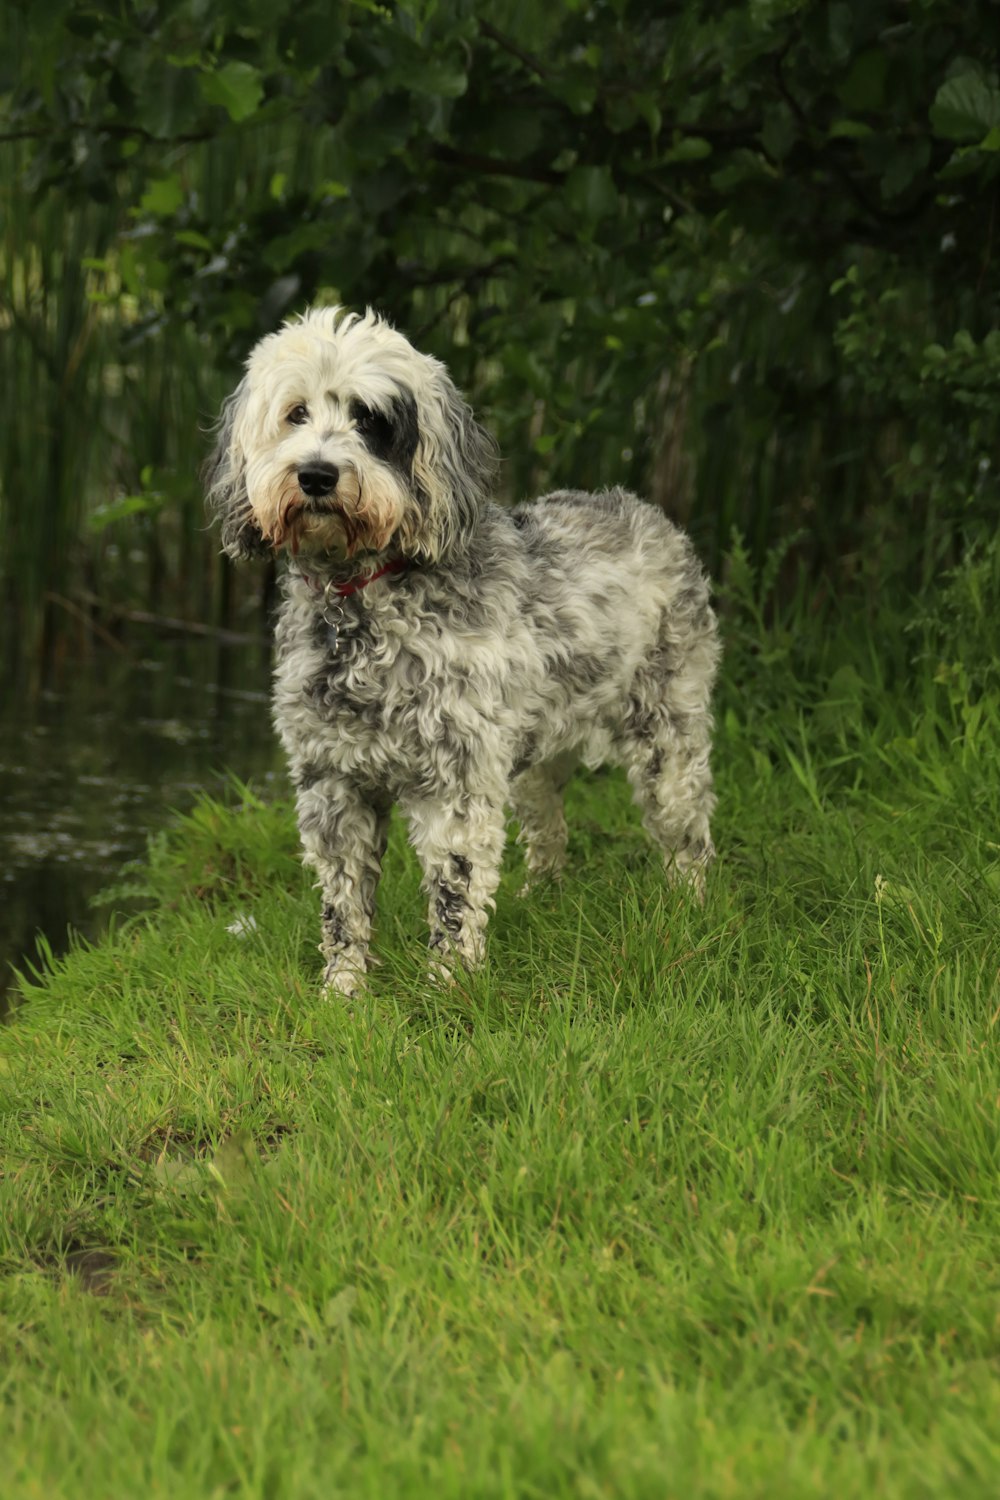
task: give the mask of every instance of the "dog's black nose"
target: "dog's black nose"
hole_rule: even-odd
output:
[[[332,493],[338,484],[339,472],[337,468],[328,464],[317,463],[298,470],[297,477],[300,488],[305,496],[312,498],[321,498]]]

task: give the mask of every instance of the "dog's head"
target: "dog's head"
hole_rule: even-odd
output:
[[[209,504],[221,523],[223,546],[232,557],[245,557],[287,545],[292,551],[348,557],[359,551],[383,552],[391,545],[405,556],[430,562],[444,556],[468,535],[494,480],[497,461],[494,440],[478,425],[439,361],[417,352],[401,334],[369,310],[362,316],[337,308],[313,309],[260,341],[251,353],[243,380],[223,405],[215,449],[204,470]]]

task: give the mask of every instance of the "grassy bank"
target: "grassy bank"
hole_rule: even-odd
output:
[[[571,787],[572,866],[563,884],[523,904],[515,849],[498,900],[488,971],[448,994],[426,984],[421,960],[422,902],[401,827],[390,845],[377,940],[383,966],[353,1013],[317,999],[316,914],[287,805],[205,803],[154,850],[143,880],[151,909],[24,986],[24,1004],[0,1035],[0,1399],[5,1495],[473,1496],[988,1495],[997,1477],[1000,1068],[1000,725],[986,564],[958,580],[918,631],[843,611],[812,622],[804,599],[766,624],[746,588],[731,616],[717,751],[720,855],[703,909],[665,891],[617,776],[582,779]]]

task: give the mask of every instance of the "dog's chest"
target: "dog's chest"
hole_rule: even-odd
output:
[[[275,687],[275,717],[278,730],[292,760],[332,772],[349,772],[358,782],[398,795],[432,785],[440,778],[436,772],[451,745],[469,739],[471,704],[481,698],[468,663],[437,620],[428,618],[415,622],[358,608],[341,620],[335,639],[321,615],[287,611],[279,626]]]

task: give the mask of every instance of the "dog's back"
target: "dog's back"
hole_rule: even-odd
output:
[[[684,678],[685,713],[707,708],[719,656],[708,582],[687,536],[655,508],[618,487],[595,494],[563,490],[515,508],[509,516],[527,556],[530,580],[522,606],[544,657],[547,699],[562,688],[577,701],[574,717],[585,734],[581,757],[592,765],[608,757],[622,730],[645,716],[682,690],[678,678]],[[551,724],[552,740],[569,736]]]

